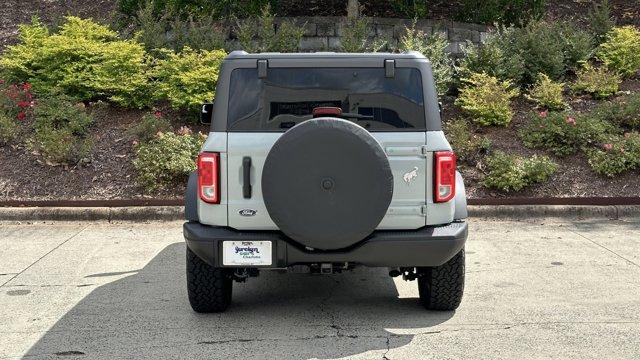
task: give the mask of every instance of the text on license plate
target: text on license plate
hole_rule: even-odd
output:
[[[223,241],[223,265],[228,266],[263,266],[272,264],[272,241]]]

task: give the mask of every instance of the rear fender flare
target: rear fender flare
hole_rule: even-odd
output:
[[[455,201],[455,205],[454,220],[459,220],[464,219],[468,217],[467,205],[466,192],[464,182],[462,177],[460,173],[456,170],[456,192],[454,200]]]
[[[198,207],[197,181],[197,172],[194,171],[189,175],[188,182],[184,198],[185,200],[185,207],[184,211],[185,215],[185,219],[188,221],[199,221],[197,206]]]

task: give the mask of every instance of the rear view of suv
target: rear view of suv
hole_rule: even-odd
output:
[[[456,158],[442,131],[439,108],[429,61],[418,53],[386,54],[336,54],[332,53],[290,54],[233,52],[224,60],[219,75],[215,103],[203,105],[203,119],[211,121],[211,130],[198,158],[198,171],[190,176],[186,196],[184,234],[187,246],[187,279],[190,304],[196,312],[223,312],[231,303],[233,282],[258,276],[260,271],[273,270],[330,274],[352,269],[357,266],[387,267],[390,275],[417,281],[421,303],[428,309],[453,310],[460,304],[464,285],[464,245],[467,237],[466,202],[463,180],[456,170]]]

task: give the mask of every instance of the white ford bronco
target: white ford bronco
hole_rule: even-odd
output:
[[[192,308],[198,312],[222,312],[229,306],[232,298],[232,284],[269,270],[330,274],[352,269],[357,266],[387,267],[391,276],[402,276],[406,280],[417,280],[421,303],[429,310],[454,310],[460,305],[464,284],[464,247],[467,236],[465,185],[456,169],[456,158],[442,131],[439,107],[429,60],[418,53],[337,54],[333,53],[288,54],[273,53],[251,54],[236,50],[222,62],[214,103],[202,105],[202,120],[211,123],[211,130],[197,161],[197,171],[190,176],[186,195],[184,232],[187,248],[186,260],[188,296]]]

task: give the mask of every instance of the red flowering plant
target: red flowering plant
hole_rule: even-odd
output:
[[[640,133],[634,132],[626,133],[622,136],[616,135],[610,136],[604,140],[600,146],[587,150],[588,161],[594,171],[599,174],[611,177],[621,173],[640,168]]]
[[[615,134],[617,131],[613,125],[596,117],[573,114],[565,112],[551,112],[545,111],[532,115],[529,124],[520,130],[519,134],[525,146],[532,148],[547,150],[558,156],[565,156],[571,154],[588,146],[602,142],[604,137],[608,134]]]
[[[8,116],[21,122],[22,122],[31,116],[34,103],[33,95],[31,91],[31,86],[29,83],[17,84],[7,84],[4,80],[0,80],[0,110]]]
[[[141,143],[145,143],[150,141],[154,138],[163,133],[172,131],[171,123],[162,111],[158,110],[151,111],[143,116],[138,123],[129,130],[129,134],[134,137],[133,143],[134,147]]]

